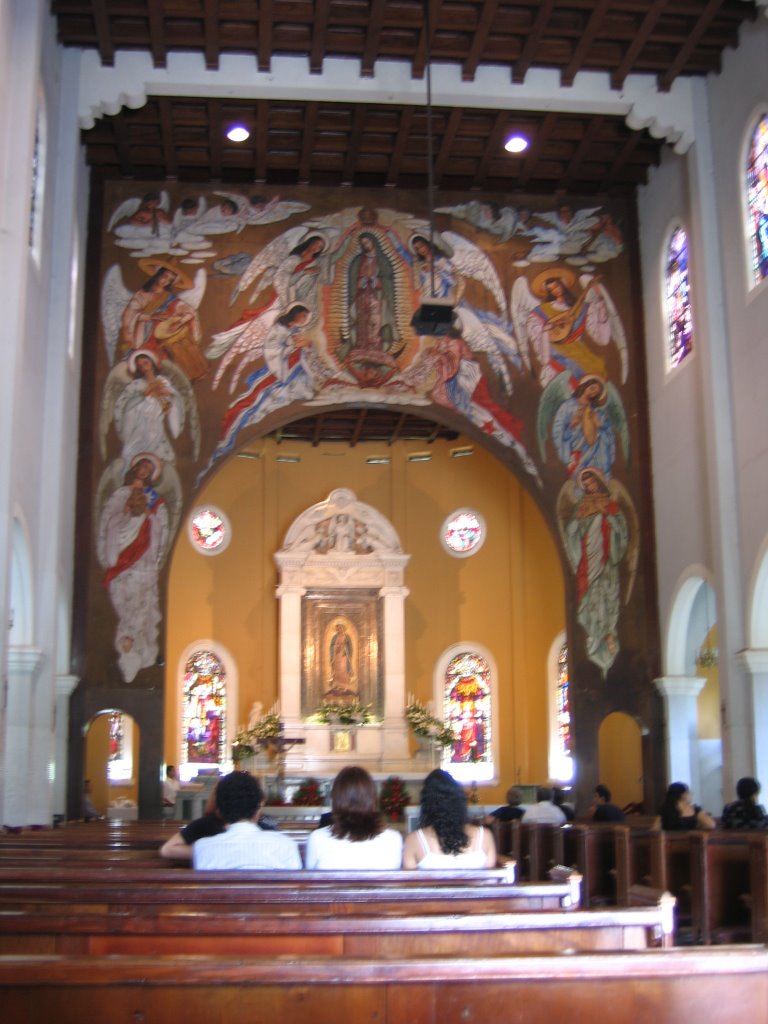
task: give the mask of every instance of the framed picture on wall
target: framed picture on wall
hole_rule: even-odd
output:
[[[381,604],[377,589],[338,588],[323,590],[308,590],[302,599],[302,716],[309,717],[324,702],[371,705],[372,713],[379,718],[383,709],[383,646],[380,642],[381,630]]]

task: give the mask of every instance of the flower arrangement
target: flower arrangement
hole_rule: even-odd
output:
[[[408,725],[416,736],[427,738],[443,747],[448,746],[456,741],[456,737],[451,727],[445,724],[433,715],[429,706],[423,704],[411,695],[405,709],[405,715]]]
[[[300,806],[321,806],[325,803],[322,789],[320,784],[315,778],[308,778],[301,783],[292,796],[292,804]]]
[[[402,821],[404,808],[409,805],[410,800],[405,781],[399,776],[390,776],[382,783],[379,800],[381,811],[389,821]]]
[[[708,669],[715,668],[718,664],[718,649],[710,647],[702,647],[699,652],[696,658],[696,663],[699,668]]]
[[[282,731],[282,724],[279,714],[273,710],[258,719],[250,729],[241,728],[234,738],[232,750],[234,762],[243,760],[253,755],[263,746],[268,746],[270,741],[278,737]]]
[[[370,705],[363,705],[358,702],[353,703],[323,702],[309,720],[324,724],[338,724],[353,727],[362,726],[368,723],[373,717]]]

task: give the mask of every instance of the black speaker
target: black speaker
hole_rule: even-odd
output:
[[[437,302],[423,303],[416,311],[411,320],[411,326],[420,335],[434,336],[445,335],[454,322],[454,305]]]

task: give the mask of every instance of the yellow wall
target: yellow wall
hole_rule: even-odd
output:
[[[697,666],[696,673],[706,678],[706,682],[697,699],[698,725],[698,739],[721,739],[721,708],[718,665],[709,668]],[[717,628],[715,624],[705,639],[703,647],[718,648]]]
[[[90,778],[92,785],[92,798],[94,806],[100,814],[105,815],[109,804],[119,798],[129,799],[138,805],[138,786],[139,730],[137,724],[133,722],[133,752],[134,782],[124,784],[110,784],[107,779],[107,768],[109,745],[109,713],[97,715],[90,723],[86,739],[85,778]]]
[[[613,802],[620,807],[643,801],[642,739],[639,726],[633,718],[623,712],[615,712],[608,715],[601,723],[598,736],[599,758],[599,782],[611,789]]]
[[[564,592],[562,571],[555,544],[533,500],[511,472],[476,443],[471,457],[451,458],[450,450],[471,443],[463,438],[450,442],[311,447],[263,439],[248,446],[260,459],[232,457],[198,495],[198,503],[211,502],[227,512],[234,535],[228,550],[213,558],[194,552],[182,528],[173,555],[168,591],[165,761],[178,762],[178,689],[183,652],[200,638],[223,645],[236,662],[240,688],[237,721],[242,723],[255,699],[268,708],[277,698],[278,649],[275,553],[294,519],[309,506],[325,499],[333,488],[346,487],[391,520],[410,559],[404,579],[411,593],[406,602],[406,690],[425,700],[431,699],[434,665],[445,649],[460,640],[482,644],[492,652],[498,671],[500,784],[480,792],[483,803],[500,799],[511,781],[540,781],[547,778],[548,722],[546,663],[552,640],[564,627]],[[463,505],[474,505],[487,520],[487,541],[477,555],[464,559],[451,558],[441,547],[438,530],[448,513]],[[431,462],[407,462],[408,452],[430,451]],[[390,465],[370,465],[365,461],[374,454],[391,456]],[[277,455],[299,454],[299,464],[277,463]]]

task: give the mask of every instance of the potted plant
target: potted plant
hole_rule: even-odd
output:
[[[395,822],[402,821],[404,808],[410,804],[410,799],[405,781],[400,776],[390,776],[382,783],[379,802],[382,813],[389,821]]]

